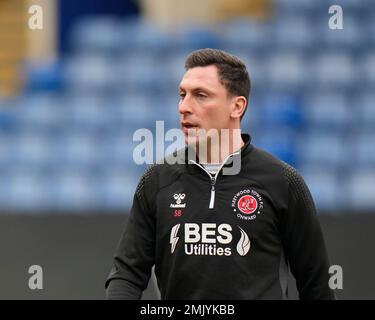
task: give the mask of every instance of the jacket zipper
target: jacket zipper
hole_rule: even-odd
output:
[[[211,194],[210,198],[209,209],[213,209],[214,208],[215,196],[215,190],[216,178],[212,177],[211,178]]]
[[[222,169],[223,167],[230,157],[238,153],[238,152],[231,154],[223,161],[215,175],[216,176],[212,176],[202,165],[198,163],[193,160],[188,160],[193,163],[199,167],[206,172],[210,179],[211,185],[211,192],[209,205],[209,209],[214,209],[215,199],[215,187],[218,175]]]

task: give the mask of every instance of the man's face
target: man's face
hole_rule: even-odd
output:
[[[188,129],[204,129],[206,132],[210,129],[215,129],[219,131],[219,134],[221,129],[228,129],[230,120],[231,108],[233,100],[228,94],[226,88],[220,82],[217,67],[214,65],[203,67],[196,67],[188,70],[183,77],[179,87],[180,100],[179,104],[180,120],[181,127],[184,133],[186,142],[190,143],[194,142],[188,140]]]

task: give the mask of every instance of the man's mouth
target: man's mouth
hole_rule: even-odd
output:
[[[198,126],[192,123],[187,122],[183,122],[182,121],[181,126],[184,132],[187,132],[190,128],[190,130],[193,129],[197,129],[198,127]]]

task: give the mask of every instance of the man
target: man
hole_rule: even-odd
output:
[[[185,64],[186,71],[180,84],[180,101],[179,105],[180,121],[187,145],[184,151],[173,155],[182,158],[175,164],[164,163],[152,166],[143,176],[137,188],[131,213],[114,258],[114,265],[106,282],[108,299],[139,299],[147,286],[153,264],[162,299],[287,299],[288,265],[295,276],[300,299],[333,299],[334,295],[328,286],[328,271],[329,265],[324,241],[310,193],[302,178],[295,169],[266,152],[253,146],[249,135],[240,133],[240,123],[247,107],[250,90],[250,80],[245,65],[236,57],[222,51],[213,49],[203,49],[191,53]],[[207,135],[205,139],[197,133],[198,129],[205,132],[215,129],[221,139],[214,139]],[[222,139],[225,132],[229,139]],[[200,151],[207,148],[206,153]]]

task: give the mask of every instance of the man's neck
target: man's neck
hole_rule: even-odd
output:
[[[219,141],[214,141],[210,139],[207,142],[207,150],[202,151],[200,155],[199,151],[199,145],[198,150],[199,162],[204,163],[222,163],[230,155],[240,150],[244,145],[244,141],[242,140],[241,133],[240,129],[236,129],[234,130],[229,130],[229,135],[227,137],[220,135]]]

